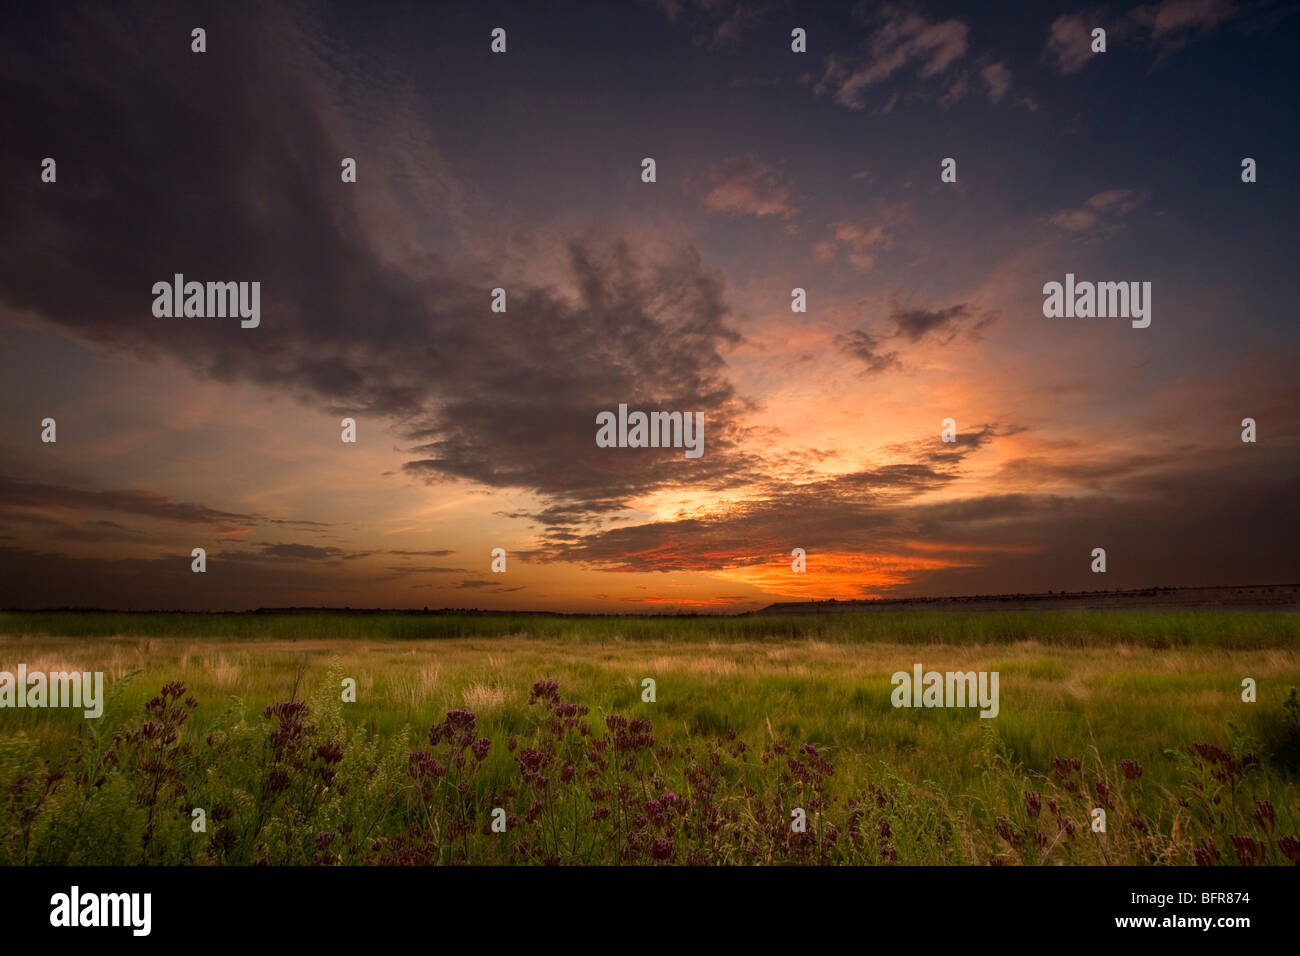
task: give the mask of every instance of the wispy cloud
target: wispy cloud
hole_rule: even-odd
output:
[[[1134,21],[1150,30],[1153,43],[1169,45],[1182,45],[1191,35],[1211,33],[1235,15],[1236,9],[1230,0],[1163,0],[1159,3],[1138,6],[1132,10],[1130,15]]]
[[[1091,30],[1101,24],[1095,22],[1095,17],[1074,13],[1058,16],[1049,27],[1046,50],[1061,76],[1080,72],[1094,56],[1091,49]]]
[[[901,73],[913,72],[922,80],[933,79],[943,74],[966,53],[969,26],[956,18],[932,22],[920,14],[894,5],[886,5],[874,20],[874,28],[865,45],[865,55],[853,59],[831,56],[816,87],[817,92],[831,95],[836,102],[850,109],[861,110],[866,106],[869,89]]]
[[[981,70],[980,74],[987,88],[990,101],[994,104],[999,104],[1011,88],[1011,72],[1004,63],[995,63],[986,66]]]
[[[1052,224],[1069,233],[1098,237],[1115,231],[1123,225],[1118,221],[1138,207],[1139,201],[1131,190],[1116,189],[1102,192],[1091,197],[1080,207],[1061,209],[1048,219]]]
[[[734,47],[744,34],[759,26],[776,5],[762,0],[652,0],[672,24],[683,24],[691,33],[693,42],[704,49],[716,50]]]
[[[742,156],[724,162],[710,172],[710,189],[702,201],[710,212],[762,216],[778,216],[787,220],[798,212],[791,202],[789,188],[780,182],[775,172],[752,156]]]
[[[963,302],[949,307],[931,310],[921,309],[895,309],[892,315],[898,335],[913,343],[919,342],[927,338],[933,338],[944,344],[951,343],[960,333],[977,338],[980,332],[997,320],[997,314],[993,312],[979,314],[970,306]]]
[[[1158,51],[1157,62],[1170,53],[1182,48],[1194,37],[1208,35],[1236,16],[1238,10],[1230,0],[1160,0],[1160,2],[1136,6],[1126,15],[1112,17],[1101,7],[1058,16],[1049,27],[1046,52],[1061,75],[1077,74],[1093,58],[1091,33],[1097,26],[1106,30],[1108,43],[1132,38],[1146,31],[1150,44]]]
[[[35,482],[25,482],[0,475],[0,501],[5,509],[18,508],[58,509],[123,513],[188,525],[227,528],[232,525],[260,520],[259,516],[225,511],[200,504],[179,501],[169,496],[146,490],[87,490]]]
[[[862,329],[856,329],[835,336],[834,343],[843,353],[864,362],[863,374],[879,373],[899,365],[898,352],[886,352],[881,347],[881,340]]]
[[[911,221],[911,212],[909,204],[880,202],[871,214],[850,219],[842,219],[832,222],[829,227],[829,237],[814,244],[812,248],[813,255],[817,262],[831,263],[842,253],[856,272],[867,274],[874,270],[878,253],[893,248],[898,230]]]
[[[866,375],[903,367],[903,348],[930,340],[942,345],[949,344],[961,335],[977,340],[983,330],[998,320],[998,313],[989,311],[979,312],[965,302],[948,307],[933,309],[893,307],[885,331],[874,332],[861,328],[837,335],[833,342],[841,352],[864,363],[861,374]],[[891,343],[894,348],[887,348],[886,343]]]

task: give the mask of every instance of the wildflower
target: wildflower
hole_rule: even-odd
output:
[[[323,761],[328,764],[336,763],[341,760],[344,754],[344,750],[342,744],[335,742],[331,742],[319,746],[316,751],[317,756]]]
[[[539,700],[550,701],[557,701],[559,697],[558,684],[555,680],[544,680],[535,682],[531,689],[529,703],[530,705]]]
[[[1193,855],[1196,865],[1201,866],[1207,866],[1214,865],[1221,857],[1221,855],[1215,846],[1212,837],[1204,837],[1201,842],[1202,846],[1198,848],[1193,849]]]
[[[1108,809],[1114,809],[1109,797],[1109,789],[1107,785],[1104,781],[1097,781],[1094,785],[1098,800],[1101,805]]]
[[[1253,866],[1263,861],[1265,849],[1264,844],[1251,835],[1233,834],[1230,837],[1240,864],[1244,866]]]
[[[1300,840],[1291,835],[1285,835],[1277,841],[1280,850],[1286,858],[1300,866]]]

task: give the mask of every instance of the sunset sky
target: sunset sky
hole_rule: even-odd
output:
[[[49,4],[9,7],[0,37],[0,397],[0,607],[241,609],[261,606],[458,607],[624,612],[749,610],[776,601],[1300,581],[1300,377],[1297,373],[1297,10],[1294,4],[1185,0],[1089,7],[1027,3],[814,5],[742,0],[589,3],[280,5]],[[261,282],[260,327],[225,318],[155,318],[151,287],[180,273],[191,280]],[[619,407],[704,413],[705,451],[596,447],[596,415]],[[1152,283],[1150,328],[1119,318],[1045,318],[1043,284],[1076,279]],[[1107,52],[1089,51],[1091,28],[1107,29]],[[357,420],[358,443],[341,442],[341,418]],[[1107,574],[1089,571],[1094,547],[1107,549]],[[507,30],[507,53],[490,52],[492,28]],[[342,158],[357,159],[357,183],[341,182]],[[939,181],[944,157],[957,160],[957,183]],[[507,289],[507,312],[490,311],[492,288]],[[193,547],[207,550],[207,572],[190,572]],[[793,28],[807,30],[808,53],[791,52]],[[1242,158],[1257,160],[1258,182],[1242,183]],[[192,28],[206,29],[207,53],[191,52]],[[807,290],[807,313],[791,312],[793,288]],[[57,443],[41,442],[43,418],[57,420]],[[1244,417],[1257,420],[1258,442],[1242,443]],[[40,181],[44,157],[58,161],[55,183]],[[657,182],[642,183],[642,158],[655,158]],[[507,573],[490,571],[496,547],[507,550]],[[791,571],[793,548],[807,550],[807,571]],[[949,416],[959,441],[939,438]]]

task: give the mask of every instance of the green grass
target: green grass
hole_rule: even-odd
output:
[[[0,612],[0,633],[81,637],[150,637],[296,640],[306,638],[418,640],[506,636],[573,641],[797,641],[974,644],[1003,644],[1033,641],[1054,646],[1095,646],[1121,643],[1156,648],[1196,645],[1236,648],[1293,647],[1300,639],[1300,615],[1268,612],[1164,611],[967,611],[896,610],[859,613],[675,617],[623,616],[553,616],[477,614],[213,613]]]
[[[1233,826],[1240,830],[1261,793],[1295,832],[1300,805],[1282,702],[1300,677],[1294,614],[1152,613],[916,612],[727,618],[588,618],[414,615],[134,615],[54,613],[0,615],[0,670],[102,670],[117,693],[103,727],[136,722],[164,682],[180,679],[198,702],[186,725],[187,740],[202,752],[205,737],[265,732],[264,707],[292,697],[334,701],[341,676],[357,680],[358,701],[339,705],[339,733],[358,747],[390,748],[393,793],[402,792],[405,756],[449,710],[470,709],[493,747],[474,785],[475,800],[486,801],[519,779],[505,739],[548,740],[528,699],[534,680],[554,678],[565,698],[590,706],[592,729],[603,734],[606,713],[649,719],[658,744],[704,749],[733,731],[756,751],[776,740],[813,744],[836,765],[826,793],[838,806],[885,783],[908,796],[917,821],[943,818],[962,839],[934,859],[924,829],[912,831],[908,862],[984,862],[1021,853],[995,833],[994,820],[1023,817],[1024,790],[1051,791],[1053,757],[1078,757],[1099,779],[1123,782],[1118,761],[1134,760],[1144,768],[1141,780],[1130,785],[1125,812],[1143,816],[1158,835],[1123,842],[1119,829],[1103,857],[1070,856],[1068,862],[1189,862],[1195,836],[1216,834],[1222,853],[1229,821],[1195,823],[1183,805],[1190,779],[1185,754],[1195,741],[1258,752],[1265,762],[1233,793]],[[37,766],[54,770],[86,748],[89,730],[79,711],[0,710],[5,745],[0,753],[0,785],[10,785]],[[1000,716],[982,721],[973,709],[894,709],[889,675],[919,662],[926,670],[999,671]],[[407,806],[384,823],[390,835],[404,831],[417,809]],[[1258,703],[1241,701],[1241,681],[1248,676],[1258,684]],[[253,786],[246,781],[221,784],[229,801]],[[656,702],[641,702],[641,680],[657,681]],[[210,786],[196,762],[191,791]],[[755,771],[751,765],[737,771],[736,786]]]

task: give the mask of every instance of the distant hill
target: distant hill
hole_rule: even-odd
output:
[[[697,618],[706,619],[741,618],[759,615],[840,613],[912,610],[1033,610],[1056,611],[1083,610],[1139,610],[1300,611],[1300,584],[1158,588],[1100,591],[1029,593],[839,601],[779,602],[754,611],[734,613],[684,611],[630,612],[580,612],[462,608],[262,607],[240,611],[200,611],[169,609],[122,611],[107,608],[73,607],[38,609],[0,609],[0,614],[50,614],[151,616],[165,613],[190,618],[237,618],[247,616],[370,616],[389,617],[420,616],[454,618],[618,619]]]
[[[1300,611],[1300,584],[1283,585],[1191,587],[1072,592],[1059,592],[843,601],[777,602],[752,614],[787,614],[916,610],[1129,610],[1156,609],[1219,610],[1281,610]]]

